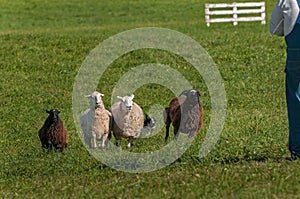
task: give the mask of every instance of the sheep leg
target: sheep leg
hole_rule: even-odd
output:
[[[110,140],[112,136],[112,132],[110,130],[107,137],[108,140]]]
[[[48,151],[52,150],[52,145],[51,141],[48,141],[47,146]]]
[[[127,147],[130,147],[134,145],[133,142],[134,138],[133,137],[129,137],[131,138],[128,138],[128,142]]]
[[[110,133],[104,135],[104,146],[107,146],[108,144],[109,139],[110,140],[109,134]]]
[[[106,144],[107,146],[108,138],[108,134],[104,134],[102,137],[102,143],[100,147],[101,148],[105,148]]]
[[[120,145],[120,140],[117,139],[115,142],[115,146],[119,147]]]
[[[48,149],[48,142],[47,141],[43,141],[42,146],[43,149]]]
[[[93,143],[91,144],[93,144],[92,148],[97,148],[96,135],[93,131],[92,134],[92,139]]]
[[[194,137],[197,131],[198,130],[194,129],[190,131],[188,137],[190,138]]]
[[[174,139],[176,142],[179,136],[179,128],[175,126],[174,129]]]
[[[167,141],[169,136],[169,132],[170,124],[166,124],[166,130],[165,143]]]
[[[84,140],[86,145],[90,148],[91,148],[91,137],[87,136],[89,135],[84,134]]]

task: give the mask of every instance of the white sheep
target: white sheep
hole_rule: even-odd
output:
[[[133,145],[133,141],[134,139],[139,137],[144,124],[144,115],[142,110],[139,105],[134,102],[133,101],[134,96],[133,94],[130,96],[126,96],[122,97],[118,96],[117,97],[120,101],[115,103],[111,108],[112,118],[112,129],[114,136],[116,140],[116,145],[118,146],[119,145],[119,141],[123,138],[127,138],[128,140],[128,144],[127,146],[129,147]]]
[[[110,138],[111,113],[107,110],[106,110],[102,100],[103,94],[96,91],[91,94],[86,96],[90,101],[90,108],[86,110],[80,118],[80,122],[81,126],[84,136],[85,143],[90,147],[88,148],[96,148],[97,146],[97,140],[101,140],[102,141],[100,145],[99,146],[100,148],[104,148]]]

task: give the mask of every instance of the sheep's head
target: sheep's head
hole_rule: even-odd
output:
[[[105,95],[96,91],[95,91],[90,95],[85,96],[90,99],[90,107],[91,109],[95,109],[99,107],[99,108],[103,108],[104,106],[102,99],[102,97]]]
[[[122,103],[125,108],[128,112],[131,111],[132,108],[134,95],[133,94],[130,96],[126,96],[122,97],[118,96],[117,97]]]
[[[48,118],[49,118],[51,122],[55,122],[56,123],[57,122],[59,117],[58,118],[58,113],[59,115],[60,111],[56,109],[52,109],[50,110],[46,110],[46,114],[47,112],[49,114]]]
[[[200,95],[199,91],[193,89],[191,90],[187,90],[183,91],[180,95],[184,95],[188,98],[186,98],[186,102],[190,103],[188,104],[192,106],[198,104],[199,104],[199,99]]]
[[[146,113],[146,117],[144,121],[144,127],[155,128],[156,126],[156,119],[152,117],[153,118],[149,117]]]

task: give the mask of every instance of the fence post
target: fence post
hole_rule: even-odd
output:
[[[266,24],[266,21],[265,16],[266,18],[265,9],[266,11],[265,6],[265,2],[261,7],[262,11],[263,10],[261,14],[261,18],[263,19],[261,22],[261,24]]]
[[[205,4],[205,18],[206,24],[209,28],[210,25],[209,20],[210,22],[209,8],[208,4]]]
[[[237,11],[237,6],[235,2],[233,4],[233,24],[235,27],[238,23],[237,18],[238,18]]]

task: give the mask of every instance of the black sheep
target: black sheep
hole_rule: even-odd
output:
[[[152,117],[152,118],[150,117],[146,114],[143,127],[141,130],[140,136],[138,137],[142,138],[149,137],[151,136],[153,132],[156,127],[156,119]]]
[[[43,148],[50,150],[51,150],[53,146],[55,149],[60,149],[60,151],[63,151],[67,146],[67,132],[64,126],[62,121],[59,117],[58,115],[60,111],[56,109],[52,109],[50,110],[46,110],[46,111],[49,115],[41,129],[39,130],[38,134]]]

